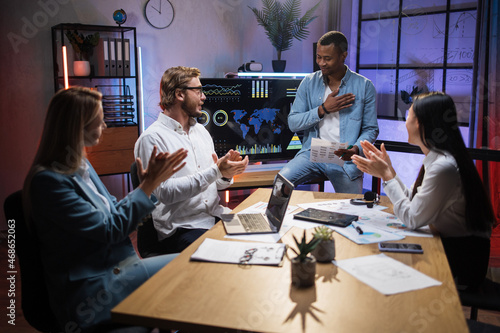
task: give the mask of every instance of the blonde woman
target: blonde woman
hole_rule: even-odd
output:
[[[141,185],[119,202],[111,196],[86,158],[84,148],[97,144],[105,127],[100,93],[84,88],[75,87],[57,92],[49,104],[40,144],[33,164],[25,181],[23,192],[26,217],[31,230],[38,237],[40,250],[51,307],[63,331],[69,327],[73,330],[92,331],[110,322],[110,310],[157,271],[173,259],[175,255],[142,260],[136,254],[128,235],[136,229],[141,219],[156,208],[149,195],[161,183],[184,166],[183,161],[187,153],[181,149],[171,154],[153,152],[150,157],[147,170],[143,170],[141,160],[137,160]]]

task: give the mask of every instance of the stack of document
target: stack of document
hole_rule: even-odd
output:
[[[380,210],[388,208],[376,204],[372,209],[365,206],[352,205],[348,198],[343,200],[336,200],[299,204],[298,206],[304,209],[311,208],[360,216],[359,220],[354,223],[363,230],[363,234],[358,234],[354,228],[350,227],[345,228],[330,226],[333,229],[358,244],[364,244],[395,240],[403,239],[407,236],[422,237],[434,237],[428,225],[416,230],[411,230],[406,227],[401,220],[394,215]],[[306,229],[313,228],[320,224],[293,220],[294,226]]]
[[[340,149],[348,149],[349,147],[347,142],[343,143],[333,142],[316,138],[312,138],[311,142],[311,146],[310,161],[318,163],[332,163],[343,167],[344,161],[334,154],[334,152]]]
[[[262,265],[282,266],[286,245],[282,243],[241,242],[237,241],[223,241],[206,238],[191,257],[191,260],[224,263]]]

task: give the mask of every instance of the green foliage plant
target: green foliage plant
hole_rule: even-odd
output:
[[[333,230],[325,226],[319,226],[314,229],[314,233],[313,236],[315,239],[319,239],[322,241],[326,241],[333,240]]]
[[[75,30],[69,30],[64,33],[70,42],[75,52],[78,56],[78,60],[89,60],[89,57],[92,55],[94,47],[98,45],[100,36],[98,32],[85,36],[79,33]]]
[[[303,40],[310,34],[306,26],[318,17],[313,15],[321,1],[316,4],[301,17],[301,0],[287,0],[282,4],[277,0],[262,0],[263,8],[260,10],[247,6],[252,10],[256,17],[258,24],[264,28],[267,36],[273,46],[277,51],[277,58],[281,61],[281,52],[285,51],[290,49],[294,38],[298,40]]]
[[[304,229],[304,234],[302,239],[300,243],[294,235],[293,237],[295,242],[297,246],[298,250],[292,249],[297,255],[297,259],[298,258],[300,262],[305,262],[306,259],[309,253],[315,249],[317,245],[321,242],[321,239],[314,238],[310,241],[306,243],[306,233]]]

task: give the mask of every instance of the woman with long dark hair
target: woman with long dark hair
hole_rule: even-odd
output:
[[[367,141],[361,143],[367,158],[356,155],[353,160],[360,170],[382,179],[385,192],[394,205],[394,212],[408,228],[415,229],[430,224],[440,233],[450,266],[458,288],[475,288],[481,283],[486,274],[489,256],[490,238],[495,219],[491,204],[475,166],[469,155],[458,127],[456,108],[451,96],[439,92],[418,95],[410,109],[406,124],[409,143],[420,147],[425,156],[422,167],[414,185],[409,189],[402,183],[393,167],[383,143],[380,150]]]
[[[31,230],[38,240],[45,276],[48,291],[51,308],[59,323],[61,331],[67,330],[89,332],[97,330],[110,322],[111,309],[151,276],[176,256],[170,255],[141,260],[137,255],[128,235],[135,230],[142,219],[156,207],[149,195],[162,182],[183,167],[186,151],[181,149],[173,154],[152,152],[147,170],[143,169],[141,161],[137,160],[139,177],[142,181],[139,187],[119,202],[110,195],[85,156],[85,148],[97,144],[105,127],[100,93],[86,88],[74,87],[57,92],[49,104],[40,144],[34,161],[26,179],[23,190],[25,217]]]

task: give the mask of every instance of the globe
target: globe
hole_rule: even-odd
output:
[[[125,23],[126,19],[127,19],[127,15],[125,11],[123,9],[119,9],[119,10],[114,11],[113,16],[113,18],[117,24],[121,25],[121,24]]]

